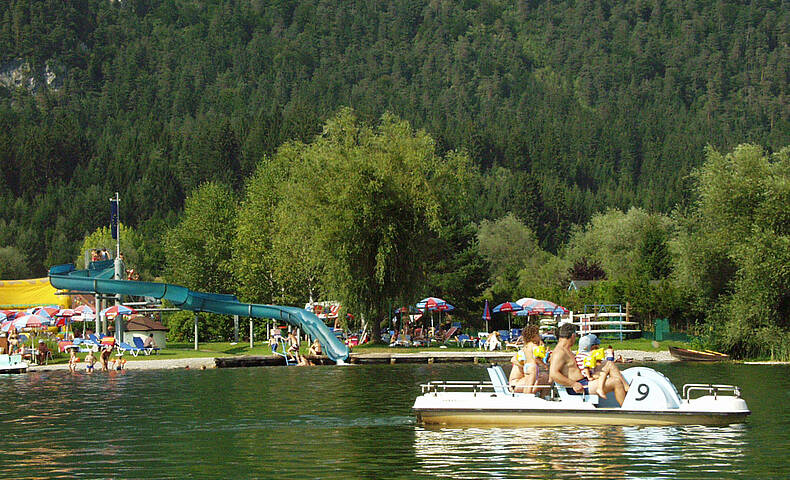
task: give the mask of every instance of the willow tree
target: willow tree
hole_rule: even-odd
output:
[[[790,146],[772,154],[766,154],[762,147],[754,145],[739,145],[730,153],[722,154],[709,147],[704,165],[696,172],[698,199],[690,211],[681,219],[684,225],[671,244],[676,259],[675,276],[680,287],[698,294],[698,303],[706,307],[703,312],[712,333],[710,344],[740,356],[773,356],[790,360],[790,273],[790,178]]]
[[[375,341],[379,338],[379,322],[385,318],[389,304],[413,299],[424,277],[430,239],[439,229],[439,208],[432,180],[448,160],[437,155],[434,141],[425,132],[413,130],[408,123],[388,114],[383,116],[378,126],[368,126],[359,121],[352,110],[344,109],[325,124],[322,134],[309,144],[293,144],[287,149],[281,149],[277,155],[297,155],[277,209],[274,248],[278,268],[290,268],[280,276],[305,274],[294,267],[300,263],[286,259],[302,258],[304,267],[318,276],[324,295],[341,301],[346,311],[363,315]]]

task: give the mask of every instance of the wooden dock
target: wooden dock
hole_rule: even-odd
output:
[[[450,351],[446,352],[438,351],[404,352],[360,353],[351,353],[347,363],[353,364],[385,364],[408,363],[462,363],[466,362],[473,363],[507,363],[516,352],[510,351],[492,351],[476,350],[472,351]],[[219,357],[215,358],[215,364],[217,368],[231,368],[286,365],[283,356],[273,355],[267,356],[253,356]],[[309,360],[315,364],[335,365],[326,356],[308,356]]]

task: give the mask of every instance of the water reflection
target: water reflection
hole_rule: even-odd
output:
[[[415,453],[420,469],[437,478],[509,478],[550,476],[558,478],[577,478],[581,472],[587,478],[673,478],[692,475],[730,476],[741,471],[741,460],[744,449],[746,429],[744,425],[724,426],[630,427],[603,427],[467,428],[415,429]]]

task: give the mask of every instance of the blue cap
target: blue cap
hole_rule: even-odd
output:
[[[600,341],[598,337],[594,334],[589,334],[582,336],[579,340],[579,352],[589,352],[594,345],[599,345]]]

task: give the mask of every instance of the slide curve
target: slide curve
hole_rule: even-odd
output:
[[[205,293],[193,291],[185,287],[171,284],[112,279],[113,273],[112,260],[102,262],[92,262],[87,270],[76,270],[74,264],[69,264],[53,266],[49,272],[49,279],[53,287],[66,290],[87,291],[98,293],[153,297],[170,301],[177,307],[185,310],[251,317],[272,319],[285,322],[301,329],[320,341],[324,352],[329,358],[337,363],[344,363],[349,355],[349,350],[317,316],[306,310],[295,307],[241,303],[235,295]]]

